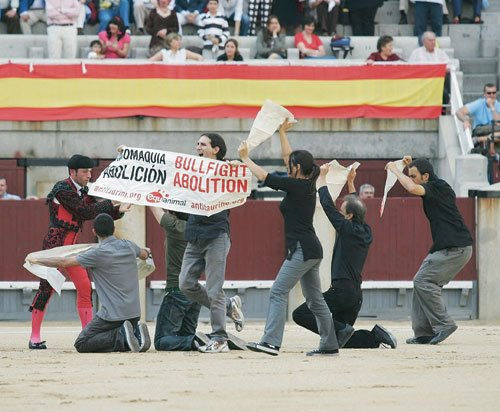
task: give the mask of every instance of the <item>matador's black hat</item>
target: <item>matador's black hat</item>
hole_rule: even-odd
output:
[[[69,160],[67,164],[68,169],[73,169],[75,170],[80,169],[84,169],[93,168],[94,166],[94,162],[89,157],[78,154],[74,154]]]

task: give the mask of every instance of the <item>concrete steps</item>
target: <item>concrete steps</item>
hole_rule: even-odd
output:
[[[493,57],[491,58],[466,58],[460,59],[461,67],[462,71],[466,74],[483,74],[487,73],[489,74],[496,73],[497,69],[497,59]]]
[[[496,84],[497,78],[496,73],[469,74],[464,73],[463,80],[463,87],[464,93],[475,93],[483,90],[483,86],[487,83],[491,83]]]

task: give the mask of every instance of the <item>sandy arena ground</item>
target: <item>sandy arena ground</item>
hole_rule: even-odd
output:
[[[437,346],[406,345],[403,340],[410,335],[409,323],[383,322],[394,332],[400,344],[397,349],[345,350],[337,357],[306,358],[305,351],[317,345],[318,337],[292,324],[287,324],[282,351],[278,357],[251,352],[233,351],[227,354],[203,354],[194,352],[172,353],[151,351],[147,353],[79,354],[71,346],[78,333],[78,323],[46,323],[43,333],[50,349],[46,351],[28,351],[29,324],[0,322],[0,411],[36,411],[63,410],[107,411],[150,410],[189,411],[344,411],[386,410],[397,411],[500,411],[500,326],[484,326],[476,322],[461,322],[459,330],[446,341]],[[248,340],[258,340],[263,328],[263,323],[250,323],[239,336]],[[373,322],[363,321],[357,327],[371,328]],[[149,324],[150,332],[154,333],[154,324]],[[199,330],[208,331],[205,323]]]

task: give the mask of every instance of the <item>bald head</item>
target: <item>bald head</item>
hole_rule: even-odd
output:
[[[427,31],[422,34],[422,41],[423,45],[427,51],[431,53],[435,51],[434,50],[436,45],[436,34],[430,31]]]

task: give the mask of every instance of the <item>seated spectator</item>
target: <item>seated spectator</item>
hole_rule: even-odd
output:
[[[20,22],[21,30],[23,34],[32,34],[31,27],[32,26],[39,21],[47,23],[45,8],[45,0],[20,0],[19,5]]]
[[[255,36],[258,32],[263,23],[267,21],[272,11],[273,4],[273,0],[248,0],[248,9],[250,25],[248,35]]]
[[[225,52],[217,58],[217,61],[226,61],[230,62],[235,61],[242,61],[244,60],[239,51],[238,50],[238,44],[237,40],[231,38],[226,41],[225,48],[224,47]]]
[[[450,60],[447,54],[442,50],[436,47],[436,35],[432,32],[423,32],[422,37],[423,46],[414,50],[411,54],[408,61],[411,63],[442,63],[447,65],[447,71],[450,71],[449,63],[450,65]],[[446,73],[445,79],[443,97],[443,104],[449,104],[450,88],[450,80],[449,73]]]
[[[200,16],[205,8],[206,0],[176,0],[175,9],[180,27],[181,27],[187,24],[198,25],[198,21]],[[179,31],[182,32],[182,30]]]
[[[256,41],[256,54],[255,58],[260,59],[285,59],[287,56],[286,43],[285,45],[286,36],[282,29],[277,16],[270,15],[266,26],[258,33]]]
[[[370,54],[366,61],[367,64],[373,64],[374,62],[378,62],[397,61],[402,60],[398,55],[393,53],[393,38],[387,35],[383,35],[378,39],[377,44],[377,51]]]
[[[250,24],[250,20],[247,14],[243,13],[243,0],[219,0],[219,12],[225,16],[229,23],[234,22],[234,35],[237,36],[239,35],[246,36],[248,35]]]
[[[218,6],[219,8],[218,0],[209,0],[207,6],[208,12],[200,16],[198,35],[203,39],[203,57],[206,59],[212,59],[216,58],[219,52],[224,49],[225,42],[229,36],[228,22],[224,16],[218,12]]]
[[[158,0],[156,8],[149,13],[145,23],[146,30],[151,36],[149,47],[151,57],[159,51],[167,47],[166,38],[169,33],[175,33],[179,32],[179,24],[177,14],[171,10],[171,0]]]
[[[129,25],[130,27],[130,0],[100,0],[99,3],[99,32],[105,30],[111,20],[115,17],[119,16],[123,22],[127,34],[130,34]]]
[[[169,50],[163,49],[158,52],[149,59],[152,61],[162,61],[165,63],[184,63],[188,60],[195,60],[199,61],[203,60],[202,56],[196,53],[194,53],[182,47],[182,35],[173,32],[168,34],[166,38],[166,44]]]
[[[90,47],[91,51],[88,54],[87,58],[90,59],[104,59],[105,57],[103,53],[103,48],[101,42],[98,40],[94,40],[90,43]]]
[[[282,26],[288,34],[292,34],[294,35],[300,32],[304,21],[305,5],[304,7],[305,0],[274,0],[272,9],[271,10],[272,14],[277,15]],[[264,18],[261,23],[267,20]]]
[[[136,28],[136,35],[145,35],[145,27],[146,21],[150,13],[158,7],[159,1],[157,0],[133,0],[133,11]],[[175,1],[168,0],[168,9],[172,12],[175,7]]]
[[[68,58],[72,59],[76,58],[77,52],[77,30],[76,25],[80,10],[80,4],[79,0],[45,0],[46,8],[47,26],[47,39],[48,55],[49,59],[55,59]]]
[[[483,4],[482,0],[471,0],[472,4],[473,12],[473,21],[476,25],[482,23],[481,18],[481,13]],[[453,24],[458,24],[462,22],[462,4],[463,0],[453,0],[453,11],[454,13]]]
[[[316,11],[316,17],[321,35],[328,36],[332,36],[336,34],[336,30],[339,18],[340,6],[340,0],[309,0],[309,6],[311,9]]]
[[[415,6],[415,23],[414,32],[417,37],[421,46],[423,41],[422,36],[426,30],[428,21],[430,19],[432,31],[438,36],[441,36],[442,32],[443,18],[443,0],[414,0]]]
[[[375,17],[378,8],[383,4],[383,0],[347,0],[347,4],[351,21],[353,36],[374,36],[375,27],[374,22]]]
[[[98,37],[102,45],[102,53],[104,53],[105,58],[125,58],[128,56],[131,38],[129,34],[126,31],[124,24],[120,17],[114,16],[108,24],[106,30],[99,33]]]
[[[0,200],[21,200],[21,197],[16,195],[7,193],[7,181],[5,177],[0,177]]]
[[[19,6],[19,0],[0,0],[0,21],[5,22],[7,27],[7,34],[20,34],[21,30],[19,22],[19,17],[17,14],[17,10]]]
[[[320,38],[313,33],[315,28],[315,22],[313,18],[307,17],[304,23],[304,27],[302,32],[296,34],[294,40],[295,47],[299,49],[300,54],[300,58],[315,57],[320,57],[325,56],[325,52],[323,44]]]
[[[483,89],[484,94],[483,97],[469,103],[457,110],[456,115],[464,124],[464,129],[472,130],[473,141],[475,146],[474,152],[485,155],[488,159],[488,170],[487,172],[489,184],[493,184],[493,166],[495,158],[498,158],[498,144],[500,144],[500,123],[496,123],[493,127],[492,122],[500,122],[500,102],[496,99],[497,95],[497,86],[491,83],[487,83]],[[471,116],[472,118],[472,128],[471,125]],[[494,135],[491,134],[494,129]]]
[[[362,201],[363,200],[371,198],[374,198],[375,190],[374,186],[370,185],[372,184],[364,183],[366,184],[361,185],[359,191],[359,197]]]

